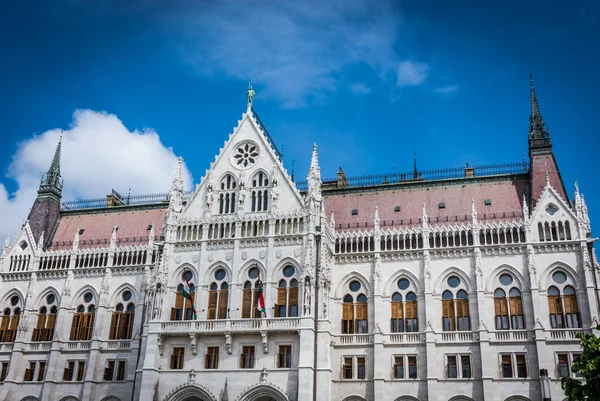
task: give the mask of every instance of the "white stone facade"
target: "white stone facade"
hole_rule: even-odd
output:
[[[539,369],[548,369],[553,401],[566,398],[560,388],[561,360],[566,355],[569,364],[580,348],[575,334],[592,331],[598,319],[599,278],[595,255],[588,245],[589,222],[583,198],[577,189],[572,207],[548,183],[532,211],[525,205],[521,218],[479,220],[474,201],[471,214],[462,223],[432,222],[425,207],[417,224],[392,227],[381,224],[377,210],[369,227],[341,230],[327,214],[315,146],[305,191],[299,192],[249,107],[189,199],[184,193],[180,167],[176,173],[161,235],[150,233],[146,244],[120,245],[116,228],[106,242],[80,249],[77,230],[71,249],[43,249],[26,225],[16,240],[5,244],[0,261],[0,305],[4,315],[20,307],[21,316],[11,341],[0,342],[0,361],[8,367],[0,388],[0,400],[173,400],[379,401],[434,400],[542,400]],[[497,330],[494,294],[499,287],[508,295],[514,287],[521,293],[523,329]],[[417,331],[392,332],[391,320],[393,293],[416,295]],[[442,304],[447,290],[456,298],[460,289],[467,294],[468,320],[459,331],[444,331]],[[258,268],[263,285],[266,314],[256,319],[244,317],[244,285],[257,283],[249,270]],[[195,287],[197,320],[171,320],[185,272]],[[358,299],[360,293],[367,298],[367,323],[353,323],[353,334],[345,334],[342,320],[345,295]],[[119,304],[136,307],[130,339],[111,339],[111,317]],[[73,318],[79,305],[96,307],[90,340],[70,340]],[[57,306],[55,330],[49,341],[33,341],[40,308]],[[547,292],[551,286],[559,288],[565,325],[579,327],[552,328]],[[211,284],[227,287],[225,318],[209,320]],[[574,288],[579,312],[576,323],[567,324],[565,300],[570,290]],[[276,317],[280,280],[286,280],[287,301],[286,317]],[[242,353],[254,346],[253,367],[243,368]],[[209,347],[218,347],[218,363],[210,370]],[[550,223],[549,240],[540,240],[539,224]],[[295,312],[290,309],[292,280],[298,288]],[[512,378],[507,377],[503,357],[510,356]],[[402,378],[396,378],[395,361],[403,360]],[[73,379],[65,380],[69,360],[73,362]],[[25,380],[25,370],[34,365],[32,381]],[[106,379],[108,361],[115,361],[111,377]],[[508,273],[512,282],[504,285],[499,278]],[[398,288],[399,280],[408,280],[408,288]],[[454,309],[456,329],[460,312]],[[130,256],[120,259],[114,257],[121,252]],[[278,355],[285,349],[291,357]],[[78,379],[79,362],[84,366]],[[346,370],[343,362],[353,362]]]

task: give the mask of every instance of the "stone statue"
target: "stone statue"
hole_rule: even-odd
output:
[[[238,200],[240,208],[244,204],[247,193],[247,191],[243,182],[241,184],[240,182],[240,187],[238,196]],[[240,209],[237,210],[240,211]]]
[[[268,375],[267,369],[263,367],[261,374],[260,380],[262,384],[267,383]]]
[[[212,185],[207,186],[206,203],[207,207],[210,211],[213,201],[214,203],[214,195],[212,187]]]
[[[271,192],[271,208],[272,212],[277,210],[277,205],[279,197],[279,191],[276,180],[273,180]]]
[[[252,87],[251,83],[249,81],[249,88],[247,92],[247,103],[250,107],[252,105],[253,97],[255,96],[255,92]]]
[[[311,287],[310,280],[306,280],[305,282],[304,289],[304,299],[303,303],[304,311],[304,315],[310,315],[311,311]]]

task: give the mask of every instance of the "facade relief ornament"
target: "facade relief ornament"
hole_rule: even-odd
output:
[[[275,213],[278,209],[278,205],[279,197],[280,194],[276,179],[272,179],[272,187],[270,192],[271,196],[271,211]]]
[[[311,313],[312,300],[311,293],[311,284],[310,277],[306,276],[304,283],[304,297],[303,301],[304,315],[308,317]]]

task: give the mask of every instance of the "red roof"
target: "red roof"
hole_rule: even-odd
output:
[[[377,188],[373,191],[341,191],[337,193],[324,193],[325,211],[328,218],[334,212],[336,228],[356,228],[373,226],[375,206],[378,207],[381,226],[421,224],[422,209],[425,204],[430,223],[462,222],[471,220],[471,203],[474,198],[479,220],[489,219],[502,220],[522,219],[522,196],[527,194],[528,182],[527,177],[507,177],[502,179],[461,180],[444,183],[436,182],[417,184],[407,184],[403,186]],[[358,210],[358,215],[352,215],[353,208]],[[484,205],[487,199],[491,200],[491,205]],[[396,206],[400,206],[400,212],[395,211]],[[440,203],[444,204],[444,208],[440,208]]]
[[[112,231],[114,226],[118,226],[117,239],[119,245],[139,245],[148,243],[149,225],[153,225],[155,236],[160,236],[167,208],[153,208],[127,211],[108,211],[104,213],[97,213],[68,215],[63,215],[59,221],[59,225],[53,238],[51,248],[56,249],[70,248],[77,231],[83,228],[84,232],[80,236],[79,248],[105,247],[109,245]]]
[[[532,202],[535,207],[546,185],[546,172],[548,173],[548,177],[551,185],[560,197],[568,204],[568,198],[555,160],[553,154],[549,154],[545,155],[537,155],[532,158],[531,172],[532,180]]]

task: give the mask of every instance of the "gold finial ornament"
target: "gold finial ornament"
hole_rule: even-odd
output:
[[[253,97],[255,96],[255,92],[252,87],[250,80],[249,82],[249,88],[247,92],[247,102],[248,106],[250,106],[252,105]]]

